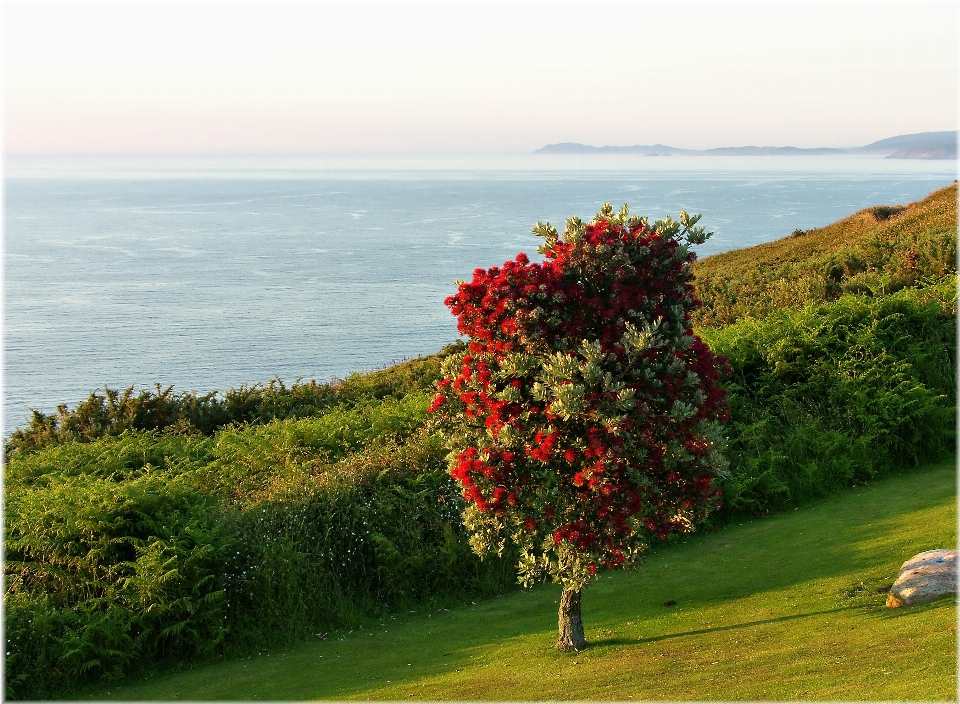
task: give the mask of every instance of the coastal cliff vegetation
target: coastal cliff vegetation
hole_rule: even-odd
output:
[[[5,674],[7,698],[63,698],[92,683],[199,659],[231,658],[353,626],[368,616],[427,605],[451,605],[516,588],[512,556],[481,561],[471,552],[460,517],[464,501],[446,469],[446,451],[426,415],[444,357],[460,349],[458,343],[435,355],[329,384],[281,381],[204,395],[163,389],[96,392],[76,406],[34,416],[5,441]],[[759,246],[705,258],[693,266],[702,307],[694,316],[696,331],[713,350],[729,360],[728,477],[718,481],[725,506],[699,527],[707,531],[738,518],[783,510],[837,490],[950,455],[955,443],[957,184],[910,205],[869,208],[832,225]]]

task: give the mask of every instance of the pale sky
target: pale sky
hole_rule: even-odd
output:
[[[3,144],[7,154],[361,153],[523,153],[554,142],[625,145],[662,143],[685,148],[750,145],[857,146],[898,134],[957,129],[958,2],[728,2],[721,0],[682,2],[248,2],[32,2],[2,3]]]

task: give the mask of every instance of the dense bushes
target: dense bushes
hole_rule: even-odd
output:
[[[134,431],[84,444],[59,445],[9,462],[6,474],[6,696],[20,698],[57,696],[87,682],[152,665],[218,655],[229,656],[289,643],[313,633],[358,622],[362,617],[435,599],[450,600],[504,591],[516,581],[509,561],[480,561],[471,553],[459,520],[462,502],[445,470],[444,453],[434,437],[413,428],[425,415],[426,397],[413,395],[401,399],[332,410],[324,416],[223,431],[214,438]]]
[[[785,311],[761,320],[746,319],[725,328],[702,330],[704,339],[716,352],[729,358],[733,373],[727,384],[732,412],[728,427],[730,476],[722,482],[728,513],[759,513],[776,509],[900,468],[943,456],[953,448],[955,435],[956,285],[952,277],[924,289],[908,289],[883,298],[845,296],[833,303]]]
[[[402,608],[432,598],[450,601],[470,595],[491,594],[510,588],[516,579],[509,563],[492,560],[481,563],[470,550],[459,519],[463,503],[445,470],[443,454],[434,438],[419,433],[403,446],[378,442],[339,464],[310,492],[294,489],[288,497],[251,503],[238,512],[231,530],[248,549],[232,556],[227,572],[234,579],[225,615],[234,631],[229,644],[234,653],[292,641],[323,629],[357,622],[361,616]]]
[[[231,541],[216,520],[217,497],[196,491],[193,473],[209,455],[209,440],[201,443],[182,438],[130,435],[91,445],[53,448],[30,463],[12,463],[5,476],[7,504],[5,513],[6,563],[5,627],[8,654],[5,665],[8,697],[51,696],[67,686],[98,676],[116,677],[141,660],[176,651],[181,658],[201,655],[216,647],[223,637],[222,620],[218,616],[223,591],[217,563]]]
[[[5,442],[5,458],[25,455],[47,446],[72,442],[89,442],[108,435],[117,436],[127,430],[168,430],[179,433],[198,433],[210,435],[229,424],[262,424],[273,420],[314,416],[334,406],[354,403],[360,400],[402,396],[413,391],[428,389],[439,376],[440,363],[445,356],[460,349],[460,343],[454,343],[436,355],[416,359],[366,375],[354,374],[344,380],[331,384],[295,381],[289,388],[279,378],[263,384],[231,389],[222,394],[215,392],[199,395],[195,392],[174,393],[172,387],[162,388],[158,383],[154,391],[144,390],[136,392],[133,386],[121,391],[105,388],[103,393],[94,392],[71,409],[65,404],[59,406],[56,413],[47,414],[34,410],[27,426],[15,430]]]

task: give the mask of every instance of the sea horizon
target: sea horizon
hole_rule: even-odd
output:
[[[3,173],[5,179],[40,178],[237,178],[268,177],[295,178],[342,175],[368,179],[371,173],[468,172],[509,177],[519,172],[550,173],[559,178],[571,172],[610,173],[743,172],[833,173],[838,170],[891,174],[935,173],[958,172],[958,161],[946,159],[893,159],[877,154],[767,155],[675,155],[669,156],[605,153],[562,154],[507,151],[499,153],[482,152],[338,153],[290,153],[116,154],[8,154],[4,156]]]

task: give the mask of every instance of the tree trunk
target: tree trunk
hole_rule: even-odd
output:
[[[585,638],[581,615],[581,590],[573,590],[563,589],[560,603],[558,624],[559,628],[559,637],[557,646],[560,651],[576,650],[584,650],[587,644]]]

